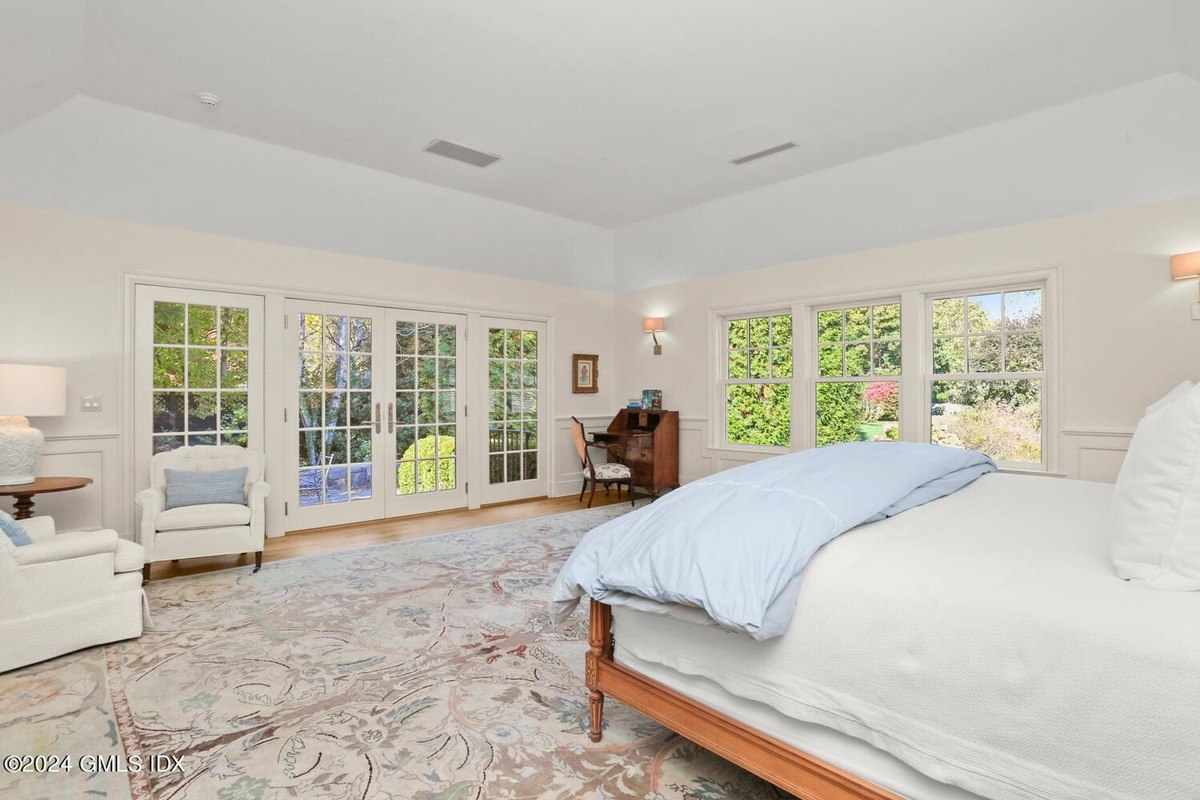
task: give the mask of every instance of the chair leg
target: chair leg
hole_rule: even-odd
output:
[[[634,494],[632,490],[632,484],[629,484],[627,488],[627,493],[630,501],[631,507],[635,507],[635,498]]]
[[[151,563],[144,563],[142,570],[143,582],[149,582],[150,578]]]
[[[588,499],[587,508],[591,508],[593,504],[594,499],[596,492],[596,484],[597,483],[593,482],[591,492]]]
[[[263,551],[255,551],[255,567],[252,573],[257,573],[261,569],[262,561]]]
[[[587,488],[588,483],[588,479],[584,478],[581,488],[581,491],[579,497],[579,502],[582,502],[585,493]]]

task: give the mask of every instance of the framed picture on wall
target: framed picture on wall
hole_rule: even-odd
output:
[[[598,393],[598,355],[592,354],[574,354],[572,357],[573,393]]]

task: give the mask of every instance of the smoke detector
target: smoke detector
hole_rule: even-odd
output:
[[[198,101],[205,107],[214,109],[219,107],[221,103],[221,99],[218,95],[208,92],[200,92],[197,96]]]

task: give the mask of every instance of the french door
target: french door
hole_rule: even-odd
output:
[[[287,301],[286,359],[294,365],[285,392],[289,473],[286,530],[313,528],[466,506],[465,475],[465,395],[460,379],[460,359],[465,356],[465,316],[304,301]]]
[[[545,372],[546,324],[539,322],[484,317],[481,321],[486,334],[485,349],[488,419],[483,451],[488,453],[481,499],[483,503],[501,502],[547,495],[548,468],[544,413],[547,406]]]
[[[134,410],[135,482],[138,489],[149,485],[151,456],[187,445],[232,445],[263,450],[263,298],[256,295],[144,285],[135,286],[134,315]]]

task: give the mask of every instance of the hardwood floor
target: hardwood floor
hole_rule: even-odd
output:
[[[586,499],[581,503],[576,495],[557,498],[542,498],[495,505],[473,510],[463,509],[326,528],[292,532],[283,537],[268,538],[265,543],[263,562],[268,562],[389,542],[399,541],[437,534],[551,515],[586,508]],[[188,559],[176,563],[168,561],[155,563],[151,570],[151,580],[195,574],[253,564],[253,553],[249,555]],[[623,493],[619,499],[615,490],[608,497],[601,491],[597,492],[593,507],[629,501]],[[649,501],[639,495],[638,506]]]

